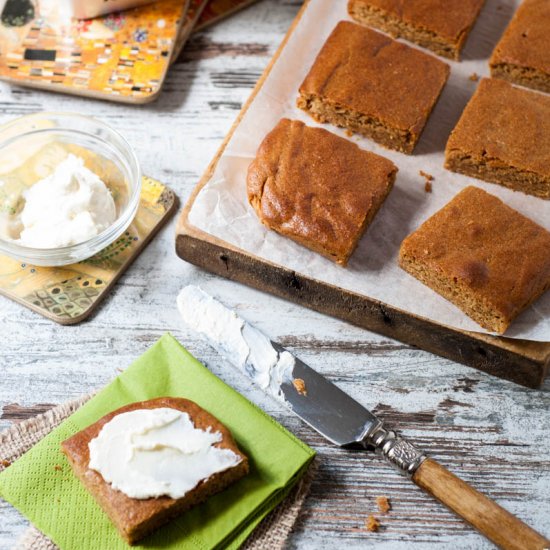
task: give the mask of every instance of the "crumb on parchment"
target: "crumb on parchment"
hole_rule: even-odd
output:
[[[425,178],[425,182],[424,189],[426,193],[431,193],[432,191],[432,183],[431,183],[434,179],[434,177],[430,174],[421,170],[420,170],[418,174],[424,178]]]
[[[469,80],[473,82],[475,82],[479,81],[479,77],[480,78],[478,74],[474,72],[469,76]]]
[[[367,531],[372,532],[378,532],[380,526],[380,522],[377,518],[372,515],[369,515],[365,521],[365,527]]]
[[[376,501],[378,508],[381,513],[388,513],[391,509],[391,504],[389,498],[385,496],[378,496],[377,498],[376,496]]]
[[[434,179],[434,177],[430,174],[421,170],[419,171],[419,175],[423,177],[424,178],[429,181],[433,181]]]
[[[295,388],[298,393],[305,396],[307,395],[307,391],[305,383],[303,379],[298,378],[293,380],[293,384]]]

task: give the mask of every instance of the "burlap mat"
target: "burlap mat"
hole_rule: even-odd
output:
[[[7,464],[15,461],[93,396],[89,395],[82,398],[62,404],[46,412],[14,425],[0,434],[0,459],[8,462],[0,462],[0,471],[6,468]],[[303,478],[280,505],[268,515],[243,545],[243,550],[283,549],[299,515],[311,485],[315,467],[311,466]],[[58,547],[35,527],[30,527],[23,535],[16,545],[17,550],[58,550]]]

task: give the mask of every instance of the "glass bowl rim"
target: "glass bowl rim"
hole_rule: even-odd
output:
[[[57,111],[43,111],[22,116],[0,125],[0,135],[10,128],[32,119],[52,119],[60,121],[60,125],[55,127],[36,130],[28,130],[0,141],[0,149],[24,137],[40,133],[59,132],[74,133],[84,135],[96,141],[101,140],[90,131],[63,126],[63,120],[82,121],[107,132],[110,138],[114,138],[114,143],[106,141],[106,145],[113,151],[122,163],[129,178],[131,187],[127,204],[114,222],[100,233],[85,241],[71,245],[53,248],[39,248],[26,246],[0,237],[0,252],[15,258],[30,262],[36,261],[43,265],[50,260],[54,262],[50,265],[61,265],[80,261],[90,256],[88,252],[91,248],[96,249],[95,253],[106,247],[125,231],[132,221],[138,209],[142,183],[142,172],[136,153],[125,137],[119,132],[106,123],[94,117],[77,113]]]

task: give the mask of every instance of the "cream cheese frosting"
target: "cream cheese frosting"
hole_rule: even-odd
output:
[[[212,346],[255,381],[259,386],[281,400],[283,397],[280,387],[283,382],[292,382],[295,358],[287,350],[279,354],[268,337],[242,319],[233,311],[227,308],[197,286],[190,285],[182,289],[177,299],[177,304],[183,321],[190,327],[205,337]]]
[[[113,224],[117,216],[115,203],[110,191],[104,182],[93,172],[85,167],[83,159],[70,153],[66,159],[58,164],[52,174],[36,183],[24,193],[25,203],[20,215],[21,231],[17,242],[25,246],[48,249],[73,245],[86,241],[99,234]]]
[[[242,458],[229,449],[215,447],[222,439],[222,433],[197,429],[187,413],[171,408],[152,409],[141,409],[117,415],[102,428],[97,437],[89,442],[90,461],[89,468],[100,473],[105,481],[131,498],[144,499],[168,496],[175,499],[182,498],[202,481],[206,480],[216,473],[229,469],[240,463]]]

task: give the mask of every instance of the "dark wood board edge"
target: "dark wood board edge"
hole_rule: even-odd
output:
[[[197,266],[224,277],[270,293],[325,314],[345,320],[355,325],[420,348],[438,355],[475,368],[501,378],[535,389],[541,387],[550,365],[550,347],[549,343],[510,339],[456,330],[413,315],[375,300],[302,275],[292,270],[266,262],[241,251],[218,244],[189,233],[180,233],[176,240],[176,251],[181,258]]]
[[[359,326],[418,347],[441,356],[478,369],[498,377],[535,389],[540,388],[550,367],[550,342],[538,342],[512,339],[462,331],[438,324],[361,295],[304,276],[293,271],[253,256],[192,226],[188,221],[188,216],[198,194],[210,179],[227,145],[252,102],[255,98],[304,13],[310,0],[306,0],[278,49],[269,63],[210,164],[185,205],[179,218],[176,230],[176,252],[184,260],[219,275],[248,285]]]

